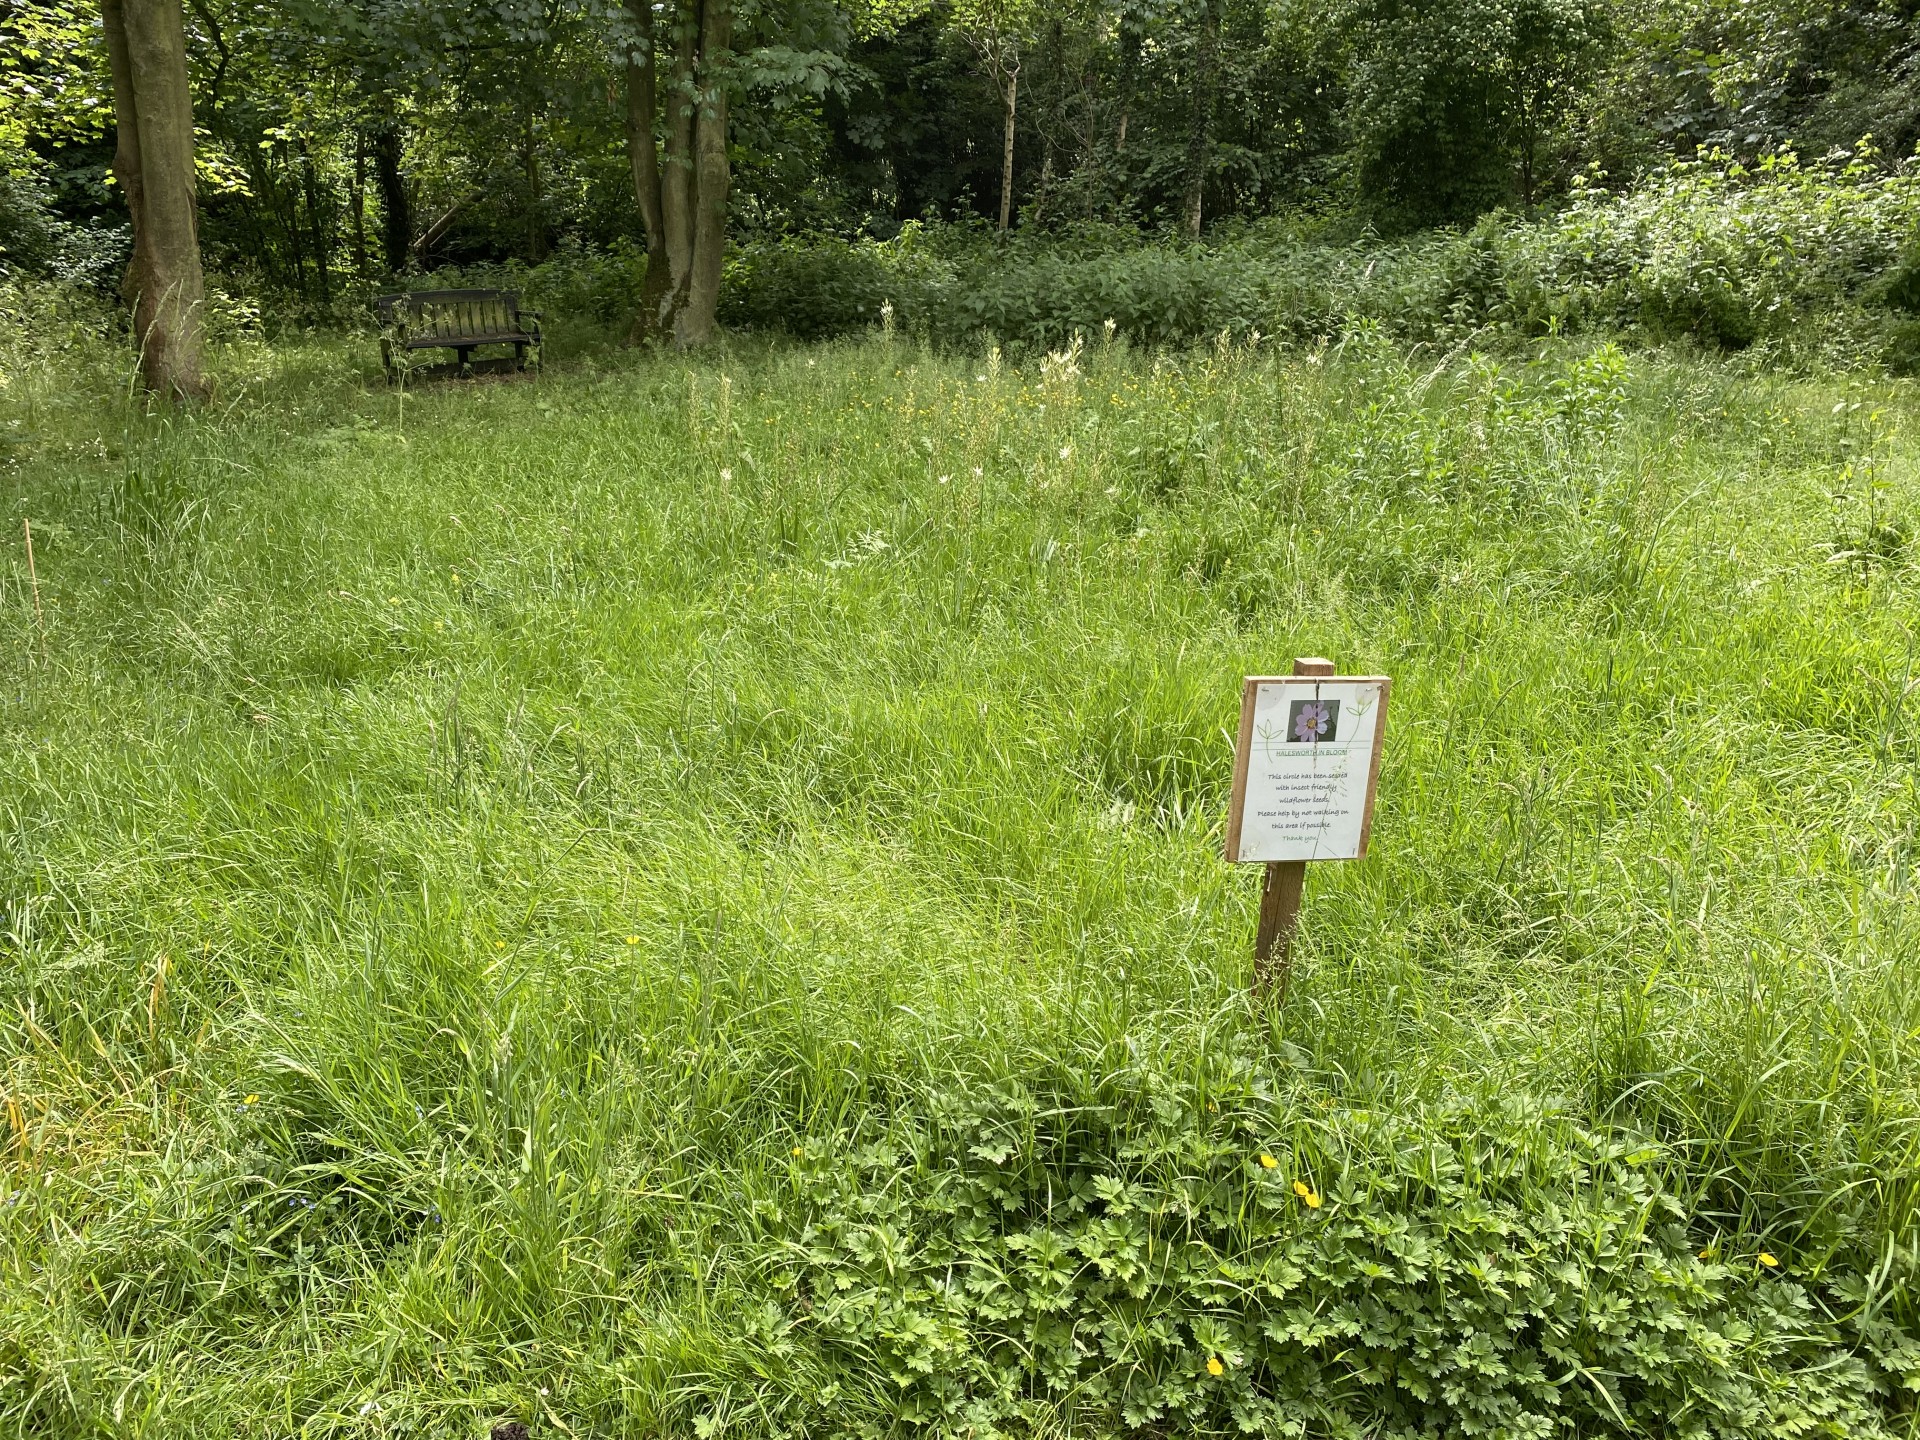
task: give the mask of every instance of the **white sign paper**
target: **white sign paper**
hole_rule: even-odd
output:
[[[1243,711],[1228,859],[1255,862],[1356,859],[1365,854],[1388,683],[1383,677],[1290,677],[1249,680]]]

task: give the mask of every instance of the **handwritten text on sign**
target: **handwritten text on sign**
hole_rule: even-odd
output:
[[[1389,685],[1385,677],[1249,678],[1244,694],[1228,838],[1228,860],[1244,862],[1357,859],[1366,851]]]

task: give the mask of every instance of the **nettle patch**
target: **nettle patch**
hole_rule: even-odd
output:
[[[1893,1317],[1910,1302],[1904,1280],[1802,1283],[1791,1256],[1725,1240],[1682,1198],[1686,1172],[1657,1144],[1595,1132],[1521,1102],[1456,1103],[1416,1118],[1250,1094],[1232,1098],[1154,1086],[1114,1106],[1056,1106],[1005,1082],[977,1095],[938,1097],[913,1118],[793,1148],[793,1204],[766,1215],[786,1257],[756,1337],[775,1354],[819,1346],[843,1375],[885,1376],[879,1429],[905,1422],[942,1433],[1171,1431],[1305,1436],[1908,1435],[1920,1382],[1920,1342]],[[836,1384],[814,1397],[819,1427],[840,1431],[866,1405]]]

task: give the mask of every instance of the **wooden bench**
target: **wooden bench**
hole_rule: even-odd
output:
[[[398,380],[405,352],[442,348],[456,350],[461,376],[471,375],[473,350],[482,345],[513,345],[516,369],[526,370],[530,349],[537,367],[542,339],[539,312],[522,310],[518,291],[484,289],[417,291],[376,297],[381,330],[382,363],[390,383]]]

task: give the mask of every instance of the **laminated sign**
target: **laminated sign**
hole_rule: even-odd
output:
[[[1227,840],[1227,860],[1237,862],[1295,862],[1358,859],[1366,854],[1390,683],[1386,677],[1308,674],[1289,677],[1250,677],[1244,686]]]

